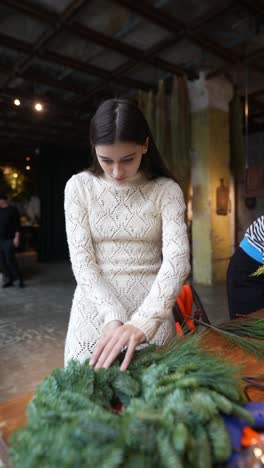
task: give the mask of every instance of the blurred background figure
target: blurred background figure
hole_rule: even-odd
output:
[[[26,212],[31,224],[33,225],[35,224],[39,224],[40,218],[40,201],[39,197],[35,194],[33,195],[31,195],[26,207]]]
[[[260,309],[264,308],[264,275],[251,276],[258,268],[264,264],[264,214],[253,222],[248,228],[239,246],[231,258],[227,272],[227,292],[230,318],[233,319],[236,315],[252,313]]]
[[[0,193],[0,269],[4,276],[2,287],[4,288],[13,286],[14,281],[18,280],[18,285],[23,288],[24,284],[23,279],[16,260],[15,249],[19,246],[20,240],[20,220],[18,211],[16,207],[9,205],[7,197],[5,193]]]

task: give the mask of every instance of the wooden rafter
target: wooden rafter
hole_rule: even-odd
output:
[[[64,23],[68,20],[79,11],[82,6],[86,3],[86,0],[72,0],[72,1],[59,18],[59,20],[53,26],[46,29],[37,40],[34,44],[34,46],[26,57],[27,58],[19,58],[11,74],[4,85],[9,83],[10,79],[15,76],[17,70],[24,71],[30,66],[33,60],[38,53],[52,38],[58,34]]]
[[[212,40],[208,38],[200,31],[193,31],[192,27],[188,26],[164,13],[161,9],[155,8],[149,3],[143,0],[139,3],[133,2],[133,0],[114,0],[118,3],[141,15],[145,18],[172,32],[173,28],[175,33],[180,30],[184,31],[184,35],[195,44],[210,52],[229,63],[233,64],[241,62],[241,57]],[[250,65],[257,73],[263,73],[263,69],[254,65]],[[199,30],[202,26],[202,20],[199,24]],[[206,22],[209,21],[207,17]],[[221,68],[217,70],[222,70],[222,66]]]
[[[96,76],[107,81],[118,82],[118,84],[123,85],[130,88],[134,88],[149,89],[155,86],[152,84],[147,84],[138,80],[127,78],[123,78],[115,77],[113,73],[109,71],[93,65],[82,62],[55,52],[44,50],[46,51],[39,51],[37,56],[45,60],[76,70],[83,72],[84,74]],[[27,54],[31,54],[32,46],[27,42],[6,35],[0,34],[0,44]],[[18,67],[17,74],[23,73]]]
[[[230,12],[233,9],[237,6],[237,1],[235,0],[231,0],[228,4],[224,5],[224,6],[220,4],[220,5],[213,6],[209,11],[202,15],[197,18],[191,23],[192,31],[197,31],[205,27],[205,25],[218,17]]]
[[[32,82],[40,83],[49,86],[49,87],[67,91],[75,94],[84,96],[87,88],[78,84],[74,84],[66,79],[58,80],[47,77],[43,75],[43,73],[27,70],[23,72],[18,71],[17,76],[22,78],[27,81]],[[12,66],[8,65],[0,66],[0,72],[3,74],[9,74],[12,70]],[[1,43],[1,38],[0,41]]]
[[[136,60],[138,63],[145,62],[171,73],[172,72],[181,76],[185,72],[176,66],[164,60],[156,60],[151,53],[149,59],[147,54],[136,48],[101,33],[76,22],[71,21],[68,14],[63,20],[57,15],[41,8],[40,13],[36,7],[36,6],[27,0],[26,2],[19,2],[16,0],[3,0],[3,3],[5,3],[19,11],[21,11],[36,18],[47,22],[53,27],[52,31],[43,34],[43,36],[34,47],[34,51],[40,50],[51,39],[63,29],[67,30],[76,36],[87,39],[106,48],[123,54],[129,58]]]
[[[61,14],[55,13],[29,0],[2,0],[3,3],[14,9],[39,20],[48,26],[34,44],[29,43],[4,34],[0,34],[0,44],[23,53],[26,57],[19,58],[14,67],[6,67],[4,74],[8,74],[1,93],[15,92],[7,86],[13,77],[20,77],[30,82],[41,83],[50,87],[65,90],[81,96],[87,98],[106,89],[106,82],[111,82],[126,88],[149,90],[157,88],[155,83],[148,83],[126,76],[128,72],[147,64],[172,74],[180,75],[187,72],[176,65],[157,56],[184,38],[203,49],[222,59],[227,65],[216,69],[211,76],[221,73],[234,64],[243,63],[248,63],[251,69],[263,75],[264,69],[251,63],[264,55],[264,49],[257,50],[245,57],[241,57],[233,50],[228,49],[207,37],[203,30],[206,24],[239,4],[245,7],[254,14],[264,15],[264,8],[258,0],[254,2],[248,0],[230,1],[227,5],[214,7],[200,17],[188,24],[166,13],[160,8],[155,8],[151,2],[147,0],[136,1],[132,0],[113,0],[169,32],[170,36],[147,50],[143,51],[118,39],[110,37],[81,24],[75,21],[74,17],[86,4],[88,0],[73,0],[70,4]],[[49,50],[49,42],[62,31],[66,31],[73,35],[90,41],[108,50],[112,50],[129,58],[122,65],[111,71],[93,65],[59,53]],[[95,76],[102,80],[98,85],[88,88],[65,79],[59,80],[49,78],[29,69],[35,58],[39,58],[48,62],[63,66],[68,69],[80,71],[88,76]],[[71,103],[67,104],[62,100],[55,100],[65,112],[75,107]],[[75,105],[76,111],[84,110],[84,106]],[[195,78],[194,74],[186,73],[191,78]],[[259,103],[251,97],[251,102]],[[52,97],[52,104],[55,102]]]

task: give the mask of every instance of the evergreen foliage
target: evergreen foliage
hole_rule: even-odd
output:
[[[202,325],[208,328],[213,330],[217,333],[224,337],[226,340],[239,347],[244,351],[254,356],[257,360],[264,361],[264,319],[251,317],[250,316],[245,318],[247,320],[239,321],[235,320],[222,325],[218,327],[212,325],[207,323],[200,320],[193,319],[195,323]]]
[[[250,275],[250,276],[254,276],[252,277],[257,276],[264,275],[264,265],[262,266],[260,266],[255,272]]]
[[[199,343],[199,335],[192,334],[183,338],[175,338],[170,347],[158,352],[152,347],[137,352],[129,369],[124,372],[119,371],[119,361],[109,369],[94,370],[87,361],[82,364],[72,360],[65,369],[55,369],[38,388],[27,409],[27,427],[16,432],[11,439],[10,460],[13,468],[92,468],[96,467],[111,468],[119,467],[130,468],[173,468],[180,467],[211,468],[214,462],[227,460],[231,452],[230,444],[221,414],[234,414],[251,421],[251,415],[242,408],[243,396],[240,386],[239,368],[202,350]],[[123,402],[123,410],[119,413],[114,412],[111,407],[118,401]]]

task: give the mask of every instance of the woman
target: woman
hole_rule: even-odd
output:
[[[175,327],[172,315],[172,307],[189,271],[189,247],[184,220],[185,206],[181,189],[166,170],[151,135],[147,122],[135,103],[126,100],[110,99],[101,104],[91,121],[90,130],[90,140],[94,161],[90,170],[73,176],[67,183],[65,193],[66,228],[72,266],[77,283],[77,287],[74,296],[65,349],[65,363],[72,357],[81,361],[91,357],[90,364],[99,367],[110,367],[120,352],[127,349],[120,370],[127,369],[136,348],[146,343],[164,345],[173,337]]]
[[[256,311],[264,307],[264,276],[251,276],[257,269],[264,264],[264,215],[262,215],[251,224],[246,231],[243,239],[234,254],[231,258],[227,273],[227,290],[230,319],[235,318],[236,314],[248,314]]]

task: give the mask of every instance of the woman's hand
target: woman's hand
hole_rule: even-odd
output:
[[[94,352],[90,360],[90,365],[94,365],[97,362],[99,350],[104,348],[105,344],[111,339],[114,333],[117,328],[123,325],[124,324],[120,321],[118,320],[114,320],[105,325],[102,332],[102,335],[99,340],[97,344]]]
[[[102,334],[102,337],[111,336],[112,336],[113,332],[119,327],[123,325],[123,322],[122,322],[118,320],[112,320],[112,321],[108,323],[108,324],[104,326]]]
[[[118,326],[108,334],[105,334],[105,327],[104,330],[103,335],[99,341],[90,361],[90,365],[95,365],[95,369],[102,368],[109,368],[113,363],[124,348],[127,348],[125,356],[121,366],[119,370],[126,370],[131,362],[135,350],[138,345],[144,343],[146,339],[144,333],[136,327],[130,324],[125,324],[120,326]],[[112,323],[111,321],[108,325]]]

